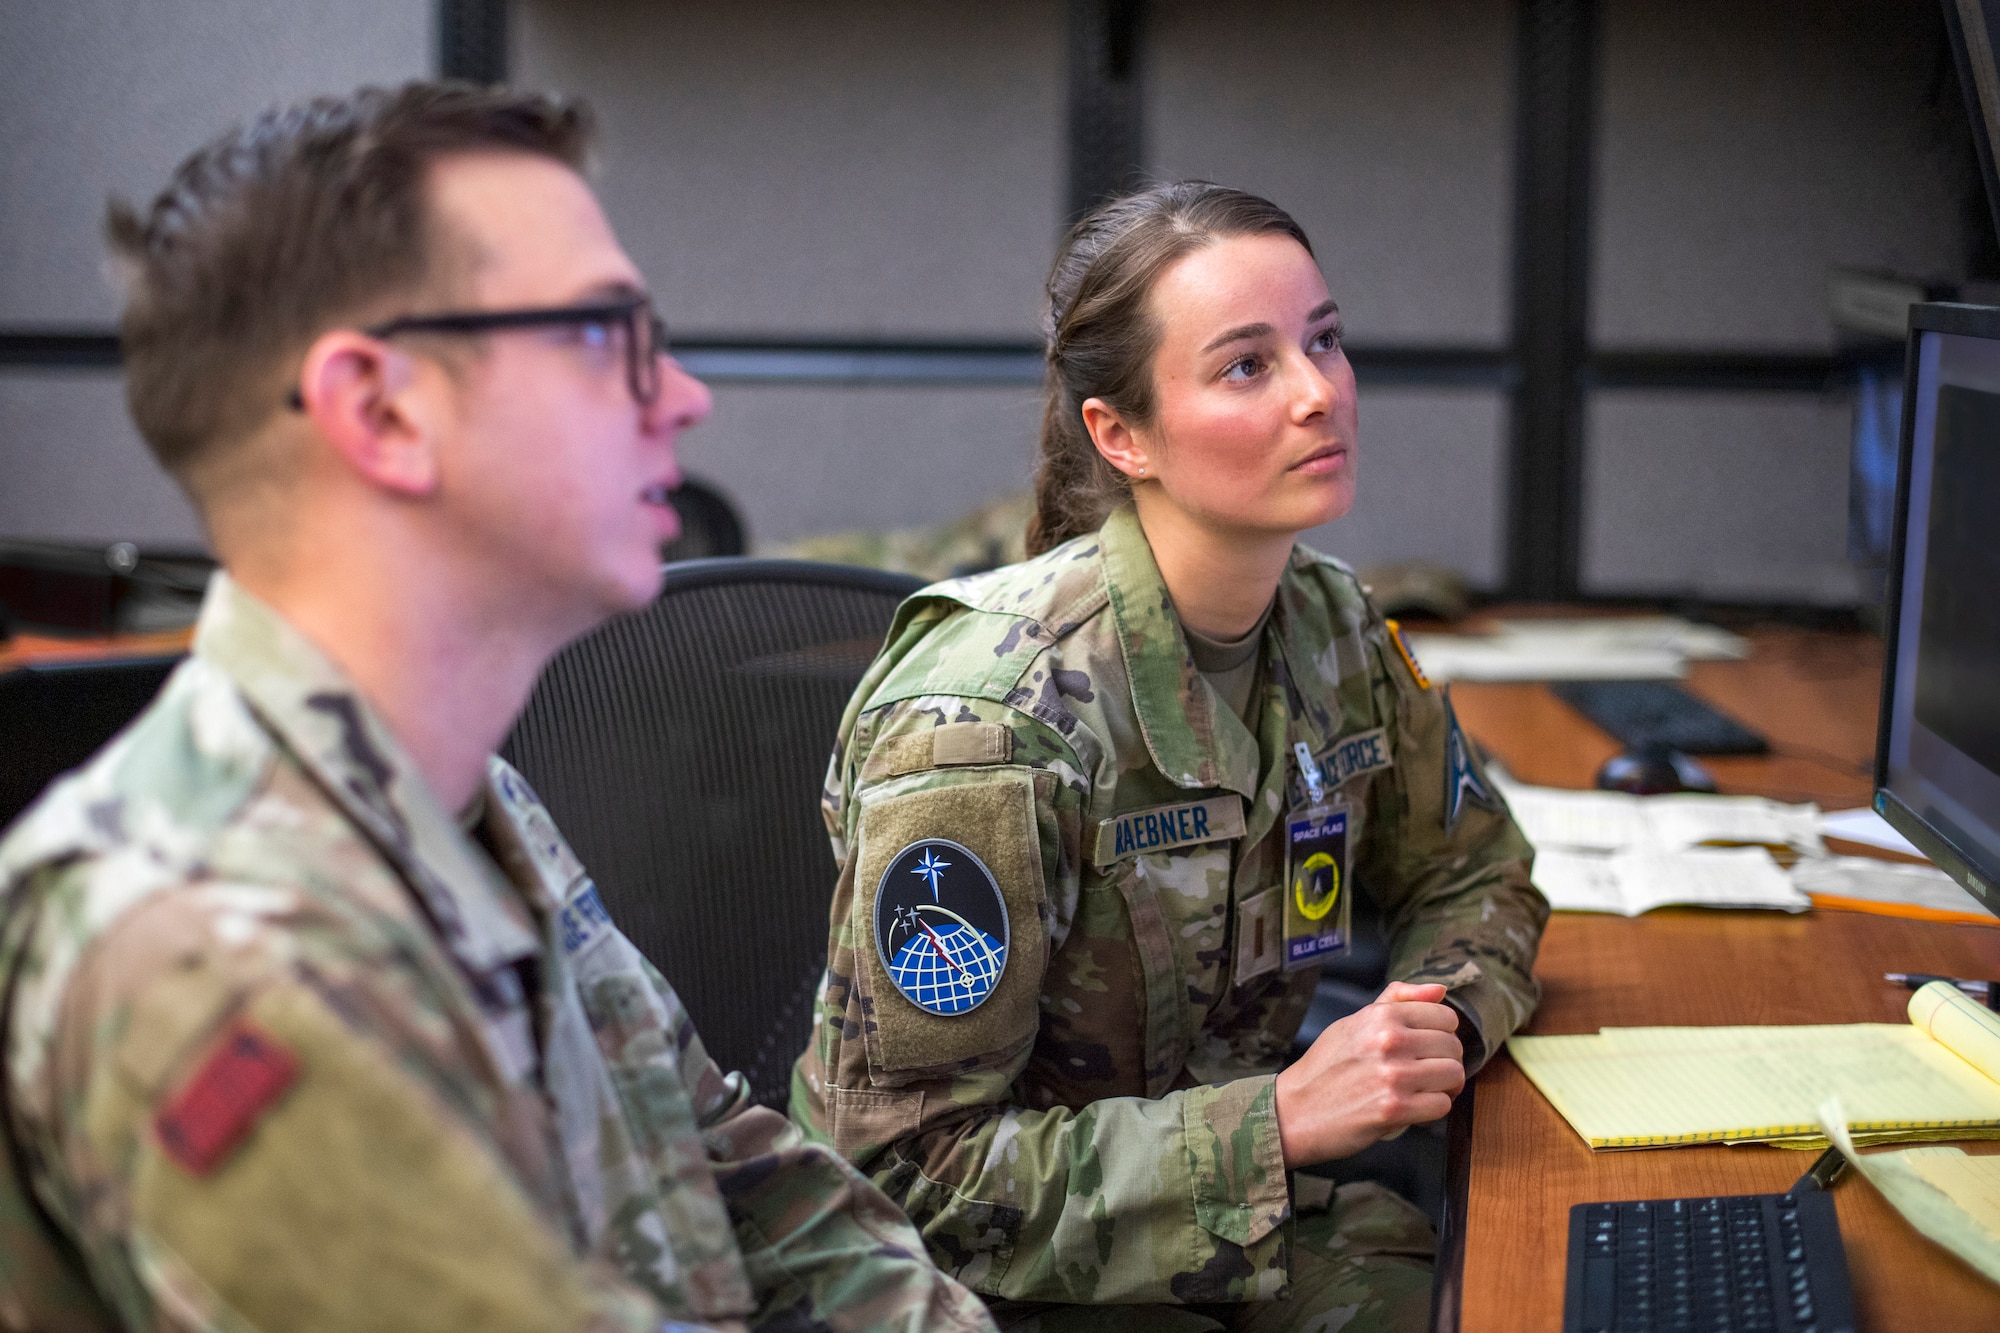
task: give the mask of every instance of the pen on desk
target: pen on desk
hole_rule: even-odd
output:
[[[1943,982],[1956,988],[1967,995],[1995,1008],[1995,1000],[2000,998],[1996,993],[1996,984],[1990,981],[1965,979],[1932,974],[1890,972],[1884,974],[1886,981],[1902,985],[1913,991],[1931,982]]]

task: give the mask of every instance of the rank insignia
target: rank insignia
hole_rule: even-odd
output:
[[[969,1013],[989,998],[1005,970],[1010,936],[1005,904],[1000,888],[986,865],[965,846],[946,839],[923,839],[902,849],[885,871],[877,891],[873,924],[878,955],[891,981],[901,995],[926,1012],[946,1016]]]
[[[1446,696],[1443,700],[1446,719],[1445,808],[1445,824],[1447,835],[1452,830],[1468,801],[1490,810],[1500,809],[1500,802],[1476,768],[1470,748]]]
[[[1388,618],[1385,623],[1389,638],[1420,688],[1428,691],[1431,687],[1431,683],[1404,639],[1398,620]]]

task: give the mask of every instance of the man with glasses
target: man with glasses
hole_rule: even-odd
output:
[[[579,105],[456,85],[412,85],[273,112],[197,151],[145,211],[114,205],[109,233],[127,285],[124,337],[129,405],[143,436],[197,505],[221,561],[188,661],[131,729],[34,807],[0,844],[0,1130],[0,1327],[161,1329],[989,1329],[978,1301],[932,1266],[916,1233],[882,1194],[714,1066],[669,987],[609,921],[590,881],[525,782],[492,754],[545,662],[566,641],[657,593],[659,544],[674,534],[675,435],[708,413],[708,392],[673,363],[642,283],[580,174],[590,129]]]

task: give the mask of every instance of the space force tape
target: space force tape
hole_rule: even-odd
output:
[[[1328,786],[1337,787],[1356,777],[1393,766],[1394,758],[1388,743],[1385,728],[1377,728],[1343,738],[1322,757],[1321,764]]]
[[[1092,863],[1104,867],[1128,856],[1241,837],[1245,830],[1242,802],[1239,796],[1230,795],[1192,802],[1157,806],[1121,814],[1097,824]]]

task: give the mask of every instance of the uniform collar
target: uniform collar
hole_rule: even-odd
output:
[[[1160,774],[1183,788],[1228,788],[1247,798],[1257,793],[1260,764],[1259,743],[1195,668],[1165,585],[1134,507],[1126,504],[1112,513],[1099,532],[1109,600],[1129,681],[1132,701],[1150,754]]]
[[[536,934],[508,907],[509,888],[423,781],[415,765],[341,670],[296,628],[221,572],[212,579],[195,633],[194,653],[232,678],[264,724],[412,885],[451,952],[467,970],[482,974],[538,952]]]

